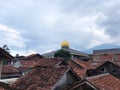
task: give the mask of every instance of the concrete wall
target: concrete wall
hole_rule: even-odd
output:
[[[120,60],[120,54],[100,54],[98,55],[94,54],[93,56],[93,60],[107,60],[116,61]]]

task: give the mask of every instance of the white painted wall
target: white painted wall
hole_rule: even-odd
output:
[[[58,81],[54,86],[52,90],[55,90],[56,87],[59,87],[65,85],[67,81],[67,74],[65,73]]]
[[[19,60],[17,61],[12,65],[17,68],[21,66],[23,66]]]

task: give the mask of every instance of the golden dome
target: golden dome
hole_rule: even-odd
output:
[[[61,43],[61,47],[64,48],[69,48],[70,45],[68,41],[66,40],[65,40]]]

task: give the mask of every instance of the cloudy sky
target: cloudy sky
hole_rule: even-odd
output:
[[[17,53],[25,55],[32,53],[37,53],[35,52],[42,54],[46,52],[54,50],[60,48],[60,43],[64,40],[68,40],[70,43],[71,48],[78,49],[76,50],[84,51],[88,49],[93,48],[96,46],[104,44],[111,44],[120,45],[120,0],[0,0],[0,44],[1,48],[4,44],[7,44],[10,49],[12,55],[14,55]]]

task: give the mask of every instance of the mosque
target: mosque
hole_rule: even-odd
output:
[[[74,58],[84,60],[89,60],[90,59],[90,55],[86,53],[78,51],[74,49],[70,48],[70,43],[66,40],[64,40],[61,44],[61,49],[64,49],[62,50],[70,52],[72,60]],[[59,48],[58,50],[57,50],[43,54],[42,56],[45,58],[54,58],[54,54],[59,50],[60,50]]]

